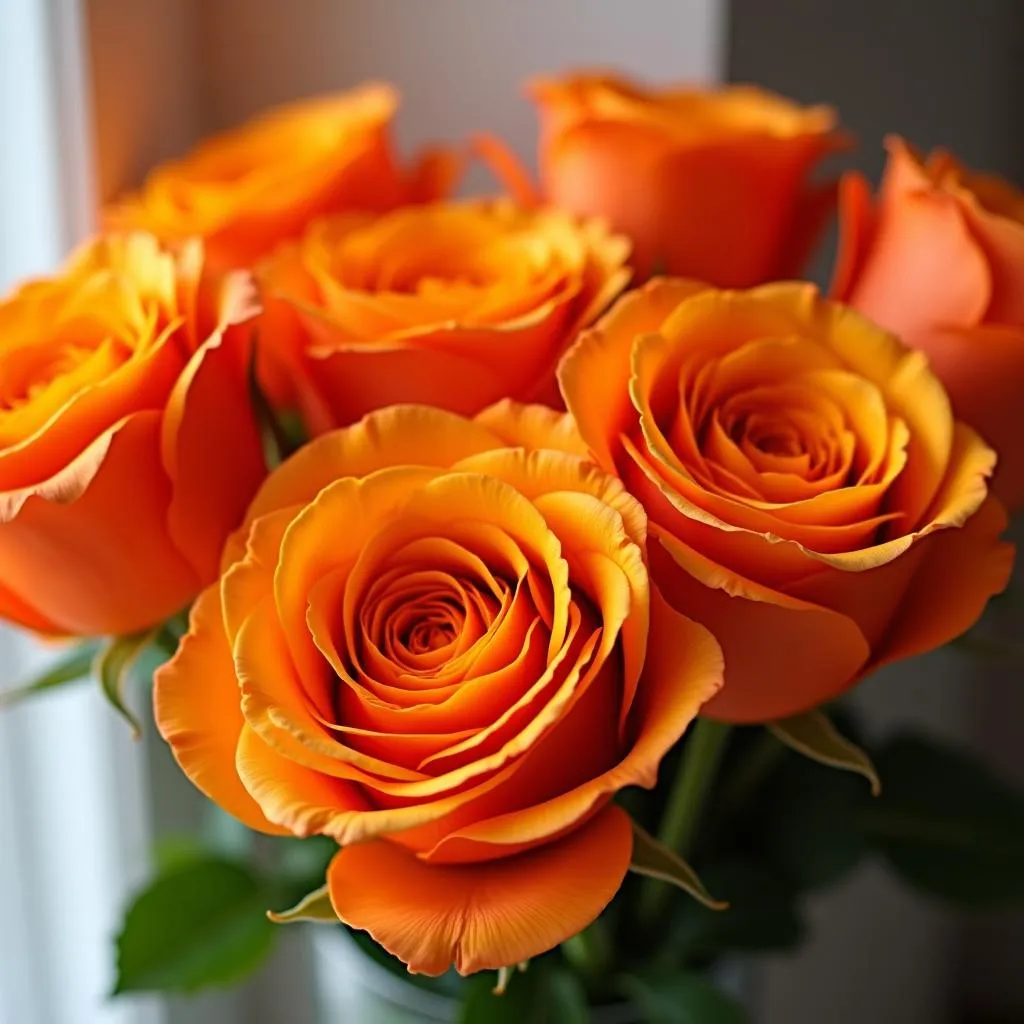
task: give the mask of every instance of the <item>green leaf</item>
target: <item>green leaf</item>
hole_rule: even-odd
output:
[[[692,867],[676,853],[647,832],[633,820],[633,852],[630,869],[638,874],[673,884],[682,889],[699,902],[713,910],[723,910],[727,905],[711,896]]]
[[[40,675],[30,682],[9,690],[0,691],[0,709],[15,705],[24,699],[41,692],[83,679],[90,675],[98,647],[96,642],[88,642],[78,645],[66,652]]]
[[[542,973],[542,990],[546,991],[548,1000],[552,1008],[552,1020],[562,1024],[588,1024],[590,1017],[586,992],[580,978],[571,971],[563,967],[549,966]]]
[[[160,875],[169,874],[189,864],[205,859],[207,852],[196,836],[190,833],[169,833],[156,838],[153,848],[153,858]]]
[[[312,922],[338,924],[339,920],[329,898],[328,887],[325,883],[323,886],[307,894],[293,907],[288,910],[280,912],[267,911],[267,917],[273,922],[282,924],[300,922]]]
[[[264,913],[270,895],[259,879],[243,866],[216,858],[193,862],[156,879],[130,906],[117,942],[117,980],[114,993],[149,991],[191,992],[205,987],[230,985],[250,973],[269,953],[275,937],[275,929]]]
[[[768,727],[777,738],[795,751],[824,765],[861,774],[870,784],[873,795],[877,796],[881,789],[881,783],[873,765],[866,752],[840,734],[825,714],[817,710],[769,723]]]
[[[470,978],[459,1024],[588,1024],[590,1016],[586,994],[580,978],[564,967],[549,962],[532,966],[526,973],[513,973],[507,979],[507,987],[503,994],[495,995],[496,975],[491,971]]]
[[[134,738],[140,739],[142,730],[137,717],[129,710],[124,701],[124,693],[130,679],[132,670],[140,656],[153,641],[158,631],[150,630],[139,633],[113,639],[99,650],[94,660],[94,671],[100,683],[101,688],[108,701],[131,726]]]
[[[991,907],[1024,901],[1024,796],[996,778],[979,762],[958,751],[944,749],[922,738],[906,736],[893,740],[879,755],[878,766],[886,785],[882,798],[864,811],[864,821],[873,842],[895,870],[905,881],[928,893],[968,906]]]
[[[623,976],[620,980],[620,988],[638,1004],[650,1024],[749,1024],[750,1018],[747,1012],[740,1004],[714,987],[708,980],[698,973],[668,970]]]
[[[789,884],[767,865],[749,858],[734,858],[712,862],[705,872],[708,883],[730,904],[724,912],[713,911],[695,902],[688,902],[678,907],[670,924],[659,960],[669,966],[685,961],[736,951],[755,952],[791,949],[799,945],[805,931],[797,910],[797,895]]]

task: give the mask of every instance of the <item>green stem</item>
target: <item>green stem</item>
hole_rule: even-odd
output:
[[[684,745],[682,759],[669,795],[658,836],[660,840],[685,859],[692,851],[705,801],[714,782],[730,729],[728,725],[703,718],[698,720],[689,741]]]
[[[724,753],[730,732],[728,725],[701,717],[683,747],[681,760],[666,803],[657,838],[685,859],[690,855],[701,823],[705,803],[715,780],[721,758]],[[651,878],[645,878],[641,889],[639,907],[640,920],[646,925],[652,924],[660,914],[671,891],[667,883]]]
[[[169,659],[176,653],[180,640],[188,631],[189,626],[188,613],[187,609],[169,618],[159,626],[152,643]]]
[[[743,807],[750,797],[755,794],[785,755],[787,748],[767,727],[751,744],[732,772],[725,778],[716,798],[716,820],[724,820]]]
[[[164,656],[166,660],[170,659],[175,653],[177,649],[179,640],[174,631],[165,623],[159,629],[153,639],[153,644]]]

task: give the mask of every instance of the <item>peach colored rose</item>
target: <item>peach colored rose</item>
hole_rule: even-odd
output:
[[[0,616],[48,634],[126,634],[151,625],[180,610],[216,574],[223,541],[238,524],[265,471],[259,436],[250,410],[245,371],[251,328],[239,326],[259,313],[250,276],[240,272],[221,277],[204,271],[202,244],[194,241],[172,256],[152,236],[103,237],[84,245],[55,277],[27,283],[0,303]]]
[[[563,212],[521,209],[503,200],[410,206],[379,216],[345,216],[313,223],[298,243],[283,246],[257,271],[266,303],[266,356],[289,368],[308,424],[314,433],[356,421],[368,411],[395,403],[420,402],[471,415],[503,397],[524,400],[559,398],[553,372],[558,359],[580,328],[591,322],[626,284],[627,243],[594,222],[579,223]]]
[[[658,279],[627,295],[566,356],[559,373],[566,402],[598,464],[618,474],[644,506],[650,519],[652,577],[673,606],[710,628],[724,648],[727,684],[706,709],[709,716],[738,723],[781,719],[832,699],[883,664],[936,648],[968,629],[1010,576],[1013,548],[999,541],[1006,513],[986,489],[996,456],[970,428],[954,420],[946,394],[922,355],[839,304],[821,299],[811,284],[774,284],[745,292],[717,291],[691,281]]]
[[[999,460],[992,487],[1013,511],[1024,507],[1024,432],[1021,428],[1024,390],[1024,195],[1002,180],[967,170],[946,152],[935,152],[923,161],[904,141],[895,137],[888,140],[889,162],[877,202],[872,202],[867,182],[859,173],[845,176],[841,190],[841,247],[833,289],[836,296],[899,335],[909,345],[922,349],[947,389],[957,415],[976,428],[997,451]]]
[[[600,215],[634,242],[633,265],[641,278],[660,272],[693,277],[724,287],[743,287],[799,273],[833,205],[834,185],[812,186],[807,179],[820,160],[846,143],[835,130],[835,115],[826,107],[805,108],[749,85],[714,88],[647,88],[615,76],[582,73],[560,79],[540,78],[529,85],[541,119],[540,152],[542,191],[548,201],[581,215]]]
[[[160,165],[150,173],[140,191],[112,205],[107,212],[107,225],[114,230],[143,229],[172,244],[197,235],[205,240],[210,261],[218,267],[248,267],[284,239],[298,236],[313,217],[349,210],[383,211],[409,201],[444,193],[454,172],[450,156],[441,153],[429,154],[420,166],[409,173],[400,167],[393,153],[389,129],[399,101],[394,90],[388,85],[368,84],[356,89],[274,108],[237,128],[205,140],[183,158]]]
[[[644,553],[646,516],[620,484],[580,456],[535,445],[582,449],[569,423],[548,409],[501,404],[474,421],[420,405],[389,408],[313,441],[269,477],[251,507],[246,525],[226,547],[223,579],[200,596],[179,653],[156,677],[156,719],[183,769],[207,795],[254,829],[335,838],[341,845],[327,876],[337,916],[372,936],[417,972],[439,975],[453,963],[463,973],[515,964],[551,948],[595,919],[620,885],[633,854],[630,821],[610,798],[625,785],[653,786],[659,762],[721,682],[721,652],[707,631],[670,609],[648,582]]]

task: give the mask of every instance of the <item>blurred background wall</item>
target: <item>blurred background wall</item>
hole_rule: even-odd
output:
[[[408,150],[434,137],[456,137],[484,127],[507,137],[528,160],[534,155],[534,119],[519,89],[527,74],[574,65],[614,65],[650,79],[753,80],[800,100],[834,104],[860,143],[854,162],[875,178],[882,167],[884,133],[899,132],[921,147],[944,144],[971,163],[1024,181],[1024,0],[731,0],[373,0],[89,0],[89,14],[100,184],[106,197],[138,180],[152,162],[179,153],[200,135],[235,123],[271,103],[376,77],[394,80],[405,95],[398,136]],[[870,866],[813,907],[815,944],[797,956],[772,962],[761,974],[762,1024],[1007,1024],[1024,1020],[1024,924],[1018,915],[959,918],[894,885],[880,866]],[[1024,783],[1020,738],[1024,701],[1018,672],[944,652],[870,682],[859,701],[871,725],[880,732],[919,722],[982,750],[995,764]],[[249,991],[172,1008],[172,1020],[300,1023],[302,1010],[291,995],[308,983],[298,939]],[[151,752],[156,829],[170,828],[192,820],[199,805],[156,744]],[[486,176],[477,171],[471,187],[489,188]]]

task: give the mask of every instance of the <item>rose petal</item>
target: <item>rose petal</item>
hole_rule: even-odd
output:
[[[297,452],[266,480],[250,506],[247,523],[275,509],[298,504],[309,504],[324,487],[345,476],[360,477],[393,466],[424,466],[447,467],[462,458],[501,445],[499,439],[484,426],[442,410],[421,406],[397,406],[370,414],[357,424],[314,439]]]
[[[386,840],[347,848],[336,855],[327,874],[331,900],[339,917],[352,927],[368,931],[375,940],[408,965],[411,972],[441,975],[453,964],[463,974],[507,966],[530,959],[564,941],[595,920],[619,888],[632,856],[632,828],[627,814],[611,806],[586,825],[559,842],[539,850],[491,863],[458,868],[423,864],[412,855]]]
[[[501,849],[520,849],[575,826],[618,789],[633,785],[654,788],[661,759],[683,734],[702,706],[721,690],[723,675],[722,649],[707,629],[672,609],[655,588],[651,597],[651,631],[643,677],[629,721],[633,744],[627,752],[571,790],[539,800],[535,797],[569,779],[585,756],[599,762],[597,737],[608,730],[607,702],[601,703],[601,686],[593,685],[586,704],[581,702],[578,716],[561,722],[531,752],[509,786],[515,787],[518,809],[502,814],[495,798],[501,793],[485,794],[480,801],[455,814],[467,820],[442,823],[446,826],[424,856],[439,863],[471,861],[500,855]],[[574,745],[573,736],[590,736],[585,752]],[[495,803],[488,816],[487,802]]]
[[[307,625],[308,595],[313,586],[330,572],[343,567],[354,569],[365,553],[365,549],[409,502],[416,491],[436,476],[436,471],[428,468],[397,466],[377,471],[361,478],[347,476],[329,485],[291,521],[283,537],[274,576],[274,594],[283,632],[301,677],[312,682],[326,669],[323,660],[309,636]],[[347,524],[343,534],[336,533],[339,522]]]
[[[985,253],[991,275],[992,295],[986,318],[987,322],[1024,327],[1024,297],[1019,286],[1021,270],[1024,265],[1024,222],[989,211],[973,194],[961,196],[963,210],[973,235]]]
[[[175,488],[167,519],[172,538],[194,565],[202,580],[215,576],[225,536],[243,520],[249,502],[267,471],[245,379],[239,367],[245,365],[249,344],[244,327],[231,327],[253,313],[244,304],[248,281],[236,281],[240,294],[226,297],[222,322],[217,333],[200,347],[182,373],[169,398],[164,415],[162,443],[164,462]]]
[[[996,498],[990,496],[961,528],[942,530],[927,538],[921,566],[911,582],[894,622],[872,660],[871,669],[938,648],[966,632],[977,622],[990,598],[1004,590],[1011,579],[1015,553],[1013,545],[998,542],[1007,524],[1006,513]]]
[[[838,212],[840,228],[836,259],[829,294],[838,301],[848,302],[858,274],[868,251],[874,228],[875,212],[873,205],[870,185],[866,177],[858,171],[851,171],[842,175],[839,183],[838,200]]]
[[[559,382],[568,408],[576,420],[581,436],[598,462],[607,471],[614,471],[618,435],[628,429],[634,418],[622,381],[629,372],[632,347],[636,337],[659,329],[668,314],[686,298],[705,289],[702,283],[675,279],[656,279],[623,297],[593,329],[582,334],[564,356],[558,371]]]
[[[855,621],[829,609],[801,601],[732,573],[657,528],[654,532],[663,550],[653,545],[650,554],[654,579],[672,605],[695,617],[716,637],[725,655],[726,684],[702,711],[708,717],[735,723],[771,721],[804,711],[840,694],[857,679],[872,653]]]
[[[572,416],[558,412],[545,406],[536,404],[526,405],[503,399],[478,414],[475,419],[499,437],[502,443],[511,447],[522,447],[528,450],[552,449],[586,457],[588,453]]]
[[[914,336],[914,342],[926,352],[935,372],[944,382],[959,418],[975,427],[999,453],[993,488],[1012,511],[1024,507],[1024,437],[1021,430],[1021,396],[1024,392],[1024,329],[987,325],[963,330],[937,328]]]
[[[899,139],[889,142],[890,159],[882,189],[873,239],[866,251],[858,277],[848,292],[847,301],[858,311],[900,336],[911,333],[925,324],[971,327],[982,319],[991,301],[992,281],[984,253],[972,235],[957,199],[929,185],[927,178],[914,167],[916,159]]]
[[[10,519],[0,524],[0,555],[5,583],[26,605],[42,610],[57,630],[80,635],[127,634],[148,627],[183,608],[200,584],[192,567],[168,540],[165,524],[172,488],[159,460],[160,412],[137,413],[122,421],[69,468],[45,484],[18,495],[6,494]]]
[[[237,747],[235,763],[238,777],[247,792],[270,821],[282,831],[303,837],[314,835],[329,835],[342,840],[353,819],[369,809],[369,805],[351,782],[313,770],[283,755],[270,746],[247,724],[243,724]]]
[[[214,586],[204,590],[192,607],[189,629],[171,660],[159,668],[154,675],[154,715],[160,733],[169,745],[180,767],[201,792],[252,829],[283,835],[287,830],[269,822],[241,782],[235,767],[236,753],[245,723],[241,712],[239,687],[222,619],[218,588]]]

